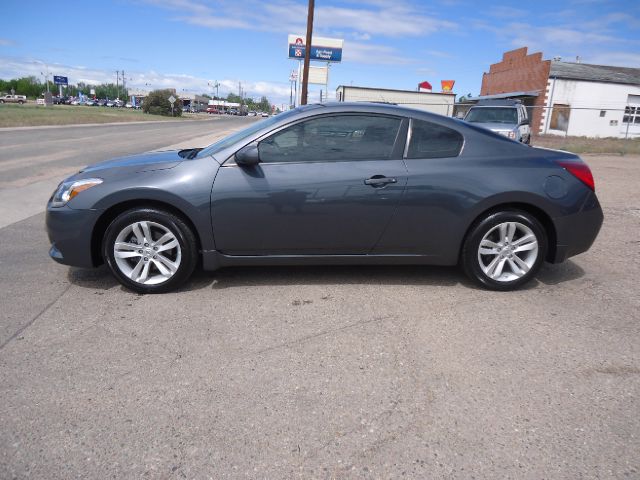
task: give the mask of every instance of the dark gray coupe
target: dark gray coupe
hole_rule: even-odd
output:
[[[124,286],[139,292],[166,292],[182,284],[199,264],[208,270],[237,265],[389,264],[461,265],[469,277],[488,289],[513,290],[531,279],[544,261],[559,262],[590,248],[604,220],[589,168],[578,156],[565,152],[528,147],[497,134],[454,119],[393,105],[352,103],[305,106],[258,122],[204,149],[158,152],[116,159],[85,168],[61,183],[48,202],[46,222],[51,244],[50,257],[63,264],[90,268],[105,262]]]

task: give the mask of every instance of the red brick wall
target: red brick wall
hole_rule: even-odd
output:
[[[521,91],[539,91],[539,95],[532,104],[536,106],[544,106],[546,102],[545,93],[549,75],[551,60],[542,60],[542,52],[527,55],[527,46],[510,51],[504,53],[502,61],[491,65],[488,73],[484,73],[482,83],[480,95],[489,95]],[[540,132],[542,108],[534,108],[531,120],[532,132],[536,133]]]

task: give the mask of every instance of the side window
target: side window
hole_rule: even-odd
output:
[[[284,129],[260,142],[258,147],[261,161],[265,163],[296,162],[320,162],[366,160],[385,160],[390,159],[401,122],[399,118],[371,115],[333,115],[308,120]]]
[[[463,144],[463,138],[461,134],[455,130],[440,125],[425,121],[413,119],[411,139],[407,154],[407,158],[412,159],[437,158],[452,157],[458,156]]]

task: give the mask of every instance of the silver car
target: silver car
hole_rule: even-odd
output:
[[[512,100],[488,100],[478,102],[476,106],[471,107],[464,118],[465,121],[490,130],[522,143],[530,144],[531,136],[530,124],[526,109],[524,105],[518,101]]]

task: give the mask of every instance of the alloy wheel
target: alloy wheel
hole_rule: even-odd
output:
[[[182,252],[179,241],[174,233],[166,227],[158,223],[150,221],[138,221],[127,226],[120,231],[116,238],[113,248],[114,259],[119,270],[127,277],[138,284],[149,285],[158,285],[170,280],[179,269],[182,259]]]
[[[486,276],[495,281],[507,283],[520,279],[529,272],[536,262],[539,251],[538,239],[532,229],[519,222],[503,222],[493,227],[485,234],[480,242],[477,255],[480,267]]]

